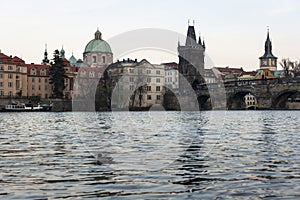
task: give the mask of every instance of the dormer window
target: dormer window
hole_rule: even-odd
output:
[[[30,71],[30,75],[36,75],[36,69],[34,68],[33,67]]]
[[[102,63],[105,64],[106,62],[106,57],[104,56],[102,56]]]

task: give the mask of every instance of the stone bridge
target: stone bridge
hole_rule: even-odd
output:
[[[211,109],[212,107],[218,109],[244,109],[245,105],[244,96],[250,93],[256,98],[257,102],[257,109],[288,109],[288,101],[292,99],[300,99],[300,77],[296,78],[284,78],[278,79],[258,80],[236,81],[231,82],[210,84],[204,85],[198,85],[194,88],[198,99],[199,107],[203,109]],[[298,106],[299,108],[300,103],[299,101]]]

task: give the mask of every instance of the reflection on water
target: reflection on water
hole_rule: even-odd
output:
[[[191,199],[218,198],[282,198],[295,199],[300,197],[300,151],[299,120],[300,112],[282,111],[233,111],[227,112],[214,111],[210,112],[136,112],[94,113],[2,113],[0,127],[0,198],[4,199],[89,198],[97,198],[102,197],[126,199]]]

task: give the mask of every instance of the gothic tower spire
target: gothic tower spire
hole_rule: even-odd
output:
[[[265,42],[264,51],[264,55],[259,58],[260,60],[260,68],[263,69],[268,69],[272,71],[276,71],[277,69],[277,57],[274,56],[272,52],[272,43],[270,39],[269,26],[267,29],[267,37]]]
[[[49,62],[47,50],[47,44],[45,44],[44,60],[43,58],[42,62],[44,64],[48,64]]]

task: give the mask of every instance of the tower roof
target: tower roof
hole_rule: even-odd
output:
[[[196,36],[194,26],[191,26],[189,25],[187,33],[186,44],[184,45],[188,46],[192,46],[196,44],[197,43],[196,40]]]
[[[264,55],[260,57],[260,59],[267,58],[272,58],[277,59],[277,57],[275,57],[272,53],[272,45],[269,34],[269,29],[267,33],[267,38],[265,42],[265,51]]]

